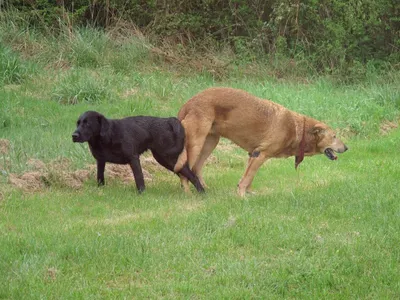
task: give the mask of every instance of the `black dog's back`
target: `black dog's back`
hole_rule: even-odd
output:
[[[169,120],[168,124],[169,124],[172,131],[175,135],[175,148],[171,148],[170,151],[174,153],[179,151],[179,155],[183,150],[185,141],[185,131],[183,126],[179,120],[180,119],[178,119],[174,117],[170,117]]]
[[[183,127],[181,123],[177,118],[173,117],[166,118],[162,118],[147,116],[137,116],[128,118],[131,119],[140,127],[146,130],[149,134],[151,138],[148,145],[148,149],[154,152],[163,153],[164,156],[177,156],[183,151],[185,138],[185,132]]]
[[[177,159],[180,153],[183,151],[185,139],[185,132],[183,127],[180,121],[176,117],[172,117],[166,119],[168,125],[168,129],[164,126],[163,130],[166,130],[168,133],[168,137],[166,134],[164,139],[159,133],[154,135],[162,138],[153,146],[156,148],[151,150],[159,152],[163,151],[166,156],[173,156]],[[157,133],[160,129],[157,127]],[[177,162],[175,160],[174,164]]]
[[[140,128],[144,128],[150,137],[147,146],[152,153],[154,157],[158,162],[169,170],[173,171],[178,158],[182,151],[183,151],[185,138],[185,131],[180,121],[176,117],[165,118],[161,118],[145,116],[137,116],[132,118]]]

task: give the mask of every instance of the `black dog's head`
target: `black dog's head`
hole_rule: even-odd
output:
[[[77,142],[82,143],[87,142],[97,137],[105,135],[109,128],[109,123],[107,119],[101,114],[97,112],[93,111],[87,111],[80,116],[77,122],[77,127],[73,134],[72,133],[72,138],[73,142]]]

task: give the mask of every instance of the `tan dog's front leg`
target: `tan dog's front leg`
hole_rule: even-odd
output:
[[[254,194],[254,192],[252,192],[251,188],[252,180],[247,187],[246,189],[246,193]],[[253,154],[249,153],[249,157],[247,163],[246,170],[248,166],[249,166],[252,159],[252,155]],[[240,183],[244,177],[246,173],[245,172],[239,182]]]
[[[244,197],[246,193],[247,190],[249,189],[255,175],[260,166],[264,163],[267,158],[265,154],[261,152],[253,152],[250,157],[248,161],[248,164],[244,174],[241,179],[238,185],[238,192],[239,196]]]

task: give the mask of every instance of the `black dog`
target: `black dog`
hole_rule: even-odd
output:
[[[163,166],[181,176],[188,178],[196,188],[198,192],[204,192],[204,189],[196,175],[190,170],[187,164],[182,167],[179,171],[175,172],[174,167],[180,154],[183,150],[185,135],[184,129],[179,120],[173,117],[169,118],[162,118],[147,116],[141,116],[129,117],[121,119],[108,119],[98,112],[92,111],[87,111],[80,116],[77,122],[77,128],[72,135],[73,142],[88,142],[92,154],[97,161],[97,180],[99,185],[104,185],[104,171],[106,162],[118,164],[130,164],[139,193],[144,191],[145,187],[143,175],[139,157],[142,153],[149,149],[152,153],[155,159]]]

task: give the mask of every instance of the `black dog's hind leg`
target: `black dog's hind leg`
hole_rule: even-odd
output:
[[[152,151],[153,156],[159,164],[163,166],[169,170],[173,172],[174,164],[172,163],[166,158],[154,151]]]
[[[187,163],[186,163],[178,173],[180,175],[182,175],[186,177],[195,187],[198,192],[203,193],[205,192],[204,188],[200,182],[200,181],[196,175],[191,171]]]
[[[130,166],[132,170],[134,177],[137,189],[139,193],[143,192],[145,190],[145,186],[143,174],[142,169],[140,164],[140,160],[138,155],[135,155],[132,159],[130,163]]]
[[[105,164],[106,164],[105,161],[97,160],[97,180],[98,186],[101,186],[105,184],[104,176]]]
[[[198,192],[202,193],[205,192],[205,191],[198,178],[193,172],[189,169],[188,164],[185,164],[183,168],[178,172],[175,174],[180,175],[181,175],[189,179],[190,182],[194,185]],[[161,155],[154,151],[152,151],[152,153],[157,162],[169,170],[175,173],[174,170],[174,166],[176,162],[176,158],[174,162],[170,159]]]

